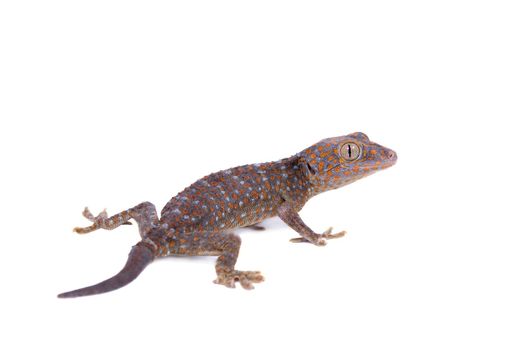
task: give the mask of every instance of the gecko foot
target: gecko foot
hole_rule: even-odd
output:
[[[303,242],[312,243],[318,246],[322,246],[326,245],[326,241],[327,239],[331,239],[340,238],[346,235],[346,231],[342,231],[334,234],[332,234],[333,227],[328,228],[323,234],[319,234],[315,236],[315,241],[310,241],[307,239],[303,237],[301,237],[290,239],[291,242],[296,243],[305,243]]]
[[[224,285],[229,288],[235,288],[235,282],[239,282],[244,289],[250,290],[254,288],[253,283],[259,283],[265,280],[262,274],[258,271],[241,271],[233,270],[235,271],[219,273],[216,280],[214,280],[214,283]]]
[[[108,215],[106,209],[102,211],[95,217],[86,206],[82,214],[86,219],[90,220],[93,224],[87,227],[76,227],[72,230],[77,233],[82,234],[88,233],[96,230],[100,228],[109,230],[114,228],[120,225],[130,225],[132,224],[128,221],[121,223],[114,222],[113,220],[108,220]]]

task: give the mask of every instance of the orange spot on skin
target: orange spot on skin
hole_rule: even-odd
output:
[[[373,149],[370,151],[370,154],[375,155],[377,152],[377,150]]]
[[[348,176],[347,177],[351,175],[351,172],[347,170],[348,171],[344,171],[343,175],[344,173],[344,176]]]

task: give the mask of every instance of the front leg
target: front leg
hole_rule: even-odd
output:
[[[309,242],[318,246],[322,246],[326,245],[326,239],[330,239],[343,237],[347,232],[343,231],[335,234],[331,234],[332,228],[329,229],[322,234],[317,234],[305,224],[293,206],[289,201],[285,201],[278,209],[278,216],[290,227],[300,234],[300,238],[291,239],[292,242]]]

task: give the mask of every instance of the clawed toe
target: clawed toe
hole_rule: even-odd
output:
[[[85,207],[85,208],[82,214],[83,214],[84,217],[93,222],[95,222],[103,220],[109,217],[108,216],[106,209],[103,210],[96,216],[93,215],[88,208],[89,207]]]
[[[108,217],[106,209],[102,210],[96,217],[92,214],[88,207],[86,207],[82,213],[84,217],[93,223],[92,225],[85,227],[76,227],[72,230],[79,234],[83,234],[91,232],[100,228],[104,228],[105,221]]]
[[[340,238],[346,235],[346,231],[342,231],[334,234],[331,233],[333,229],[334,228],[330,227],[323,234],[319,234],[315,236],[312,240],[310,240],[304,237],[299,237],[290,239],[291,242],[296,243],[311,243],[318,246],[323,246],[327,244],[326,240],[331,239]]]
[[[313,241],[311,241],[303,237],[299,237],[290,239],[290,242],[295,243],[311,243],[317,246],[324,246],[327,244],[326,240],[321,236],[323,235],[319,235],[317,239]]]
[[[332,227],[329,228],[320,236],[327,239],[331,239],[343,237],[345,234],[346,236],[346,231],[341,231],[337,233],[333,234],[331,233],[333,229]]]
[[[224,285],[229,288],[235,288],[235,282],[239,282],[243,288],[249,290],[254,289],[253,283],[259,283],[265,280],[262,274],[258,271],[233,271],[229,273],[222,273],[218,275],[216,280],[214,280],[214,283]]]

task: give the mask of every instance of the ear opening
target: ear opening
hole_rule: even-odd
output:
[[[307,160],[306,163],[308,170],[312,175],[316,175],[316,171]]]
[[[317,169],[309,162],[304,158],[303,157],[299,157],[298,162],[299,165],[306,177],[310,179],[314,178],[317,174]]]

